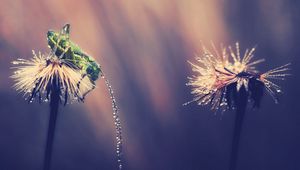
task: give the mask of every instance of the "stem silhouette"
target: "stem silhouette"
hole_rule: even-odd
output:
[[[55,77],[53,79],[50,96],[50,117],[49,121],[47,137],[45,154],[44,157],[44,170],[50,170],[51,160],[53,148],[53,144],[55,132],[56,123],[58,112],[59,105],[60,99],[60,89]]]
[[[236,170],[238,157],[239,147],[240,139],[242,128],[243,123],[246,110],[247,102],[247,92],[245,88],[243,87],[234,95],[235,99],[236,113],[234,129],[232,144],[232,147],[230,159],[230,166],[229,170]]]

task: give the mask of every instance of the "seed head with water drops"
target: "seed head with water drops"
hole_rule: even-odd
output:
[[[113,90],[108,80],[104,75],[100,66],[95,59],[90,56],[80,48],[80,47],[70,40],[70,24],[66,24],[61,30],[60,32],[49,30],[47,33],[47,37],[48,45],[51,50],[49,54],[35,53],[33,50],[33,58],[29,60],[21,59],[12,62],[15,66],[16,72],[11,76],[16,82],[14,86],[18,91],[25,93],[24,94],[31,103],[37,97],[39,101],[50,100],[50,115],[55,115],[49,119],[49,129],[48,134],[49,140],[47,140],[44,166],[48,168],[50,164],[51,156],[52,144],[47,144],[54,140],[50,138],[54,132],[55,122],[58,109],[58,102],[64,101],[65,105],[69,101],[84,101],[85,96],[95,88],[95,81],[100,77],[104,78],[111,98],[116,131],[116,151],[118,168],[122,170],[122,130],[116,100],[114,96]]]
[[[241,56],[239,45],[239,43],[235,43],[235,49],[233,49],[229,46],[228,48],[222,48],[219,52],[212,43],[212,49],[209,49],[204,46],[202,56],[196,56],[197,64],[190,62],[192,69],[196,74],[189,78],[187,85],[192,87],[192,94],[194,95],[194,99],[186,104],[193,102],[196,102],[200,105],[211,105],[212,110],[217,110],[221,109],[223,111],[227,109],[232,109],[236,108],[237,99],[236,98],[237,94],[241,89],[246,91],[247,100],[253,103],[253,107],[259,107],[261,99],[263,95],[264,89],[266,89],[273,99],[277,102],[277,96],[281,91],[280,87],[270,80],[283,80],[288,74],[285,72],[290,69],[288,68],[289,64],[284,65],[268,71],[264,73],[260,73],[254,66],[264,61],[264,59],[253,60],[255,48],[249,49],[246,50],[243,56]]]
[[[12,76],[12,77],[16,82],[14,86],[18,91],[23,92],[27,100],[31,102],[36,97],[41,101],[49,100],[49,96],[52,89],[52,85],[53,87],[55,82],[60,88],[60,93],[61,99],[67,102],[68,100],[73,101],[82,98],[86,92],[90,89],[94,88],[92,83],[86,80],[82,81],[82,74],[75,69],[68,66],[69,65],[59,58],[39,53],[37,55],[33,50],[33,58],[29,60],[21,59],[16,60],[18,61],[13,61],[13,64],[18,65],[16,68],[17,69]],[[78,82],[81,82],[81,86],[78,86]]]
[[[77,45],[70,41],[69,34],[70,25],[67,24],[62,28],[61,32],[57,32],[49,30],[47,34],[48,44],[51,52],[47,54],[38,53],[37,55],[33,50],[33,58],[29,60],[21,59],[12,62],[15,66],[16,72],[11,76],[16,82],[14,86],[18,91],[23,92],[27,99],[30,102],[37,98],[41,101],[48,101],[54,86],[59,88],[60,101],[64,101],[65,105],[69,101],[83,101],[86,95],[95,88],[95,82],[101,72],[100,66],[96,62],[94,59],[82,51]]]

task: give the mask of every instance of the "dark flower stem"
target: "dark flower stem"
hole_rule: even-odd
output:
[[[50,170],[51,161],[53,146],[54,137],[56,124],[57,117],[60,99],[60,91],[58,85],[56,85],[55,78],[54,79],[53,85],[52,87],[50,97],[50,117],[49,121],[47,137],[45,154],[44,157],[44,170]]]
[[[244,117],[246,111],[247,101],[247,93],[245,89],[246,88],[241,88],[239,92],[236,93],[236,113],[234,129],[232,144],[232,147],[230,159],[230,170],[236,170],[237,163],[238,157],[239,147],[240,139],[242,128]]]

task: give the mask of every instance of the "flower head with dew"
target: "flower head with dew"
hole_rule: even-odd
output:
[[[83,77],[83,75],[76,67],[72,66],[72,63],[56,56],[52,53],[48,54],[41,54],[40,51],[37,55],[33,50],[33,58],[29,60],[21,59],[11,62],[16,65],[16,70],[12,76],[11,76],[16,82],[14,86],[18,91],[23,92],[26,97],[28,101],[32,102],[36,97],[41,101],[45,101],[49,100],[50,94],[53,86],[57,86],[60,90],[59,92],[61,101],[64,101],[65,105],[69,100],[72,101],[76,100],[79,101],[83,101],[84,97],[89,91],[95,87],[95,86],[87,77]]]
[[[223,110],[236,108],[236,94],[243,88],[246,92],[246,97],[252,102],[254,107],[259,107],[261,99],[263,95],[263,91],[265,88],[277,103],[277,93],[281,93],[280,87],[271,81],[269,79],[278,79],[283,80],[288,74],[284,72],[288,70],[289,63],[271,70],[264,73],[260,73],[256,70],[255,65],[264,61],[263,59],[252,61],[255,48],[249,49],[246,50],[243,56],[241,56],[239,45],[237,42],[236,45],[235,50],[230,47],[224,48],[219,52],[212,43],[212,50],[208,49],[203,45],[203,54],[196,57],[197,64],[190,62],[192,69],[196,74],[189,78],[187,85],[192,87],[192,94],[196,97],[191,101],[186,103],[196,102],[200,105],[211,105],[212,110]]]
[[[30,102],[37,96],[41,102],[43,100],[48,100],[52,89],[55,87],[59,88],[60,101],[64,101],[65,105],[69,101],[84,101],[84,97],[92,90],[95,88],[95,82],[98,78],[100,73],[102,73],[99,65],[93,58],[88,55],[77,45],[70,40],[70,24],[66,24],[61,30],[60,32],[49,30],[47,34],[48,45],[51,50],[50,54],[41,54],[40,51],[37,55],[33,50],[33,58],[29,60],[20,59],[12,62],[15,66],[16,70],[12,76],[11,76],[16,82],[14,86],[18,91],[24,92]]]
[[[113,115],[115,123],[117,144],[116,145],[116,152],[119,169],[122,169],[122,135],[121,122],[118,114],[118,109],[112,88],[107,78],[105,78],[100,66],[95,59],[82,50],[79,46],[70,40],[70,24],[65,24],[59,33],[50,29],[47,33],[48,46],[52,51],[48,54],[41,54],[40,51],[37,55],[33,50],[33,58],[29,60],[21,59],[11,62],[16,65],[14,74],[11,76],[16,82],[14,86],[18,91],[23,92],[27,99],[31,102],[37,97],[39,101],[50,100],[50,116],[47,142],[46,147],[44,166],[46,170],[49,170],[52,150],[53,135],[55,128],[56,114],[57,116],[59,102],[64,101],[64,105],[69,101],[81,101],[83,102],[86,95],[95,88],[95,82],[100,76],[105,79],[105,83],[108,89],[112,103]]]

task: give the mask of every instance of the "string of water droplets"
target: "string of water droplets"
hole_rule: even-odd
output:
[[[118,108],[116,102],[116,100],[113,93],[114,93],[112,87],[107,79],[103,76],[102,77],[104,78],[106,86],[107,86],[110,96],[112,104],[113,113],[113,117],[116,131],[116,150],[118,166],[119,170],[121,170],[123,168],[122,161],[122,132],[121,123],[118,112]]]

